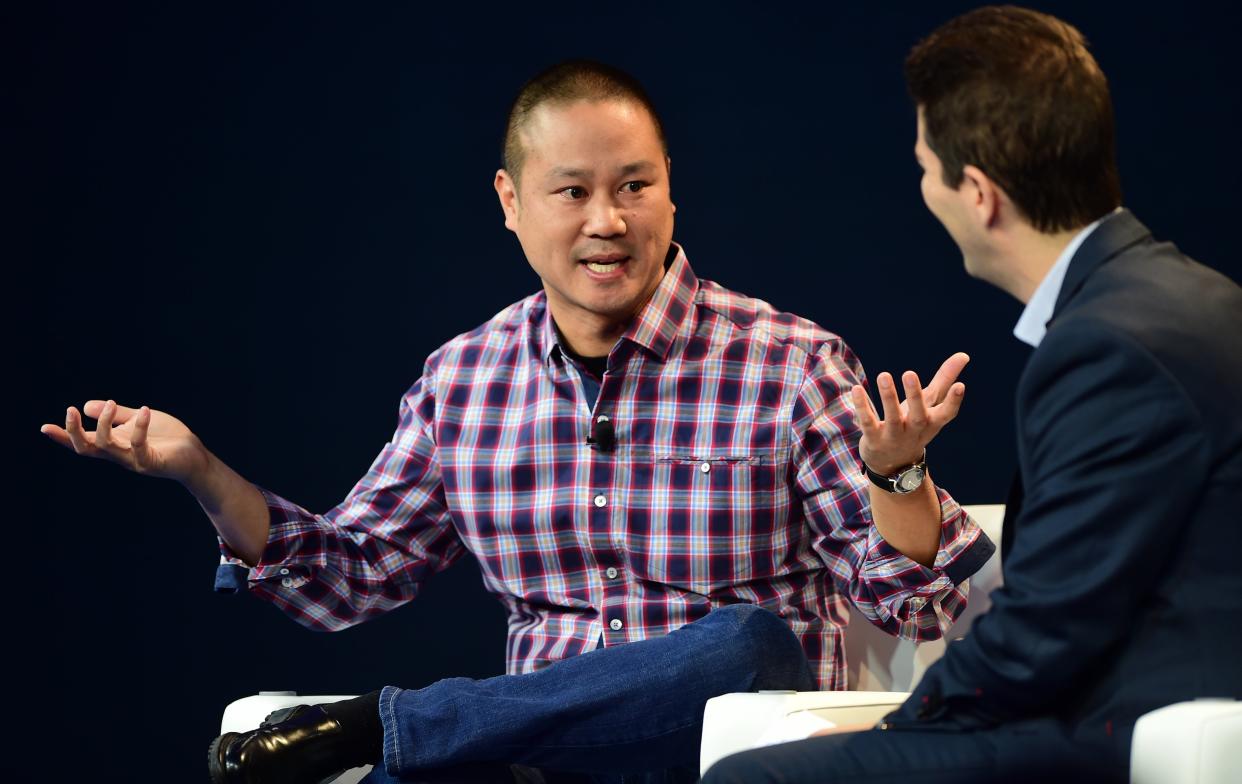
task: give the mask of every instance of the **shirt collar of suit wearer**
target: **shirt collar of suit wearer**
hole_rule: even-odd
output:
[[[1012,332],[1015,337],[1033,347],[1038,347],[1046,332],[1046,325],[1051,318],[1070,262],[1079,248],[1091,233],[1092,233],[1108,215],[1088,225],[1073,237],[1045,276],[1024,309]],[[1123,209],[1119,207],[1109,216]]]

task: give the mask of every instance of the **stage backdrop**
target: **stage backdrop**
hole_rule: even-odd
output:
[[[428,582],[420,599],[379,620],[336,634],[309,633],[260,600],[215,595],[216,536],[193,500],[179,486],[76,457],[41,438],[36,429],[92,396],[162,408],[185,420],[216,454],[253,481],[321,512],[341,500],[394,430],[398,402],[431,351],[539,286],[499,211],[492,188],[507,104],[524,79],[557,60],[582,55],[618,64],[647,84],[668,126],[679,239],[699,274],[817,321],[845,338],[870,370],[932,372],[951,351],[970,352],[964,412],[928,451],[935,479],[965,503],[1002,502],[1013,470],[1012,392],[1028,351],[1008,334],[1021,306],[965,274],[956,248],[921,203],[913,146],[916,128],[901,77],[902,58],[916,40],[967,4],[912,2],[854,5],[758,3],[448,5],[158,4],[50,4],[5,26],[16,38],[15,228],[7,242],[19,303],[11,351],[30,366],[9,380],[21,400],[9,494],[19,502],[8,549],[11,679],[31,694],[13,718],[26,728],[5,767],[38,766],[52,780],[198,781],[223,706],[239,696],[270,689],[344,693],[503,672],[504,616],[468,559]],[[1169,4],[1141,16],[1129,4],[1041,3],[1083,29],[1114,88],[1125,201],[1157,234],[1237,279],[1242,276],[1237,254],[1237,22],[1194,3]],[[56,754],[22,753],[48,742]]]

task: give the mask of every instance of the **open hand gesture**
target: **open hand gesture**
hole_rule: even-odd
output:
[[[969,360],[968,355],[958,352],[947,359],[926,388],[922,387],[917,374],[911,370],[903,373],[902,378],[906,399],[900,402],[894,380],[888,372],[879,374],[876,380],[884,415],[882,421],[862,385],[855,385],[851,391],[856,417],[863,434],[859,444],[860,456],[868,467],[879,474],[891,474],[902,468],[919,462],[927,445],[959,412],[966,386],[956,380]]]
[[[82,415],[72,406],[67,409],[64,428],[49,423],[41,426],[41,432],[58,443],[84,456],[108,459],[138,473],[175,479],[184,483],[207,466],[208,454],[201,442],[181,421],[170,415],[144,406],[138,409],[120,406],[113,401],[90,400],[83,407],[85,414],[97,420],[94,432],[83,429]]]

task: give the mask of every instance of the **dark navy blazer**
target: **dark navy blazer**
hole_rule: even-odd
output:
[[[1124,210],[1107,217],[1072,257],[1046,336],[1031,357],[1018,385],[1017,416],[1020,476],[1025,492],[1019,512],[1005,521],[1004,586],[992,594],[993,607],[930,668],[909,701],[887,719],[892,729],[963,731],[1040,721],[1127,765],[1133,726],[1139,715],[1166,704],[1202,696],[1242,697],[1242,290],[1229,279],[1185,257],[1172,244],[1157,242],[1135,216]]]

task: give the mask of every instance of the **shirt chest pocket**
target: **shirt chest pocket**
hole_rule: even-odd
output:
[[[790,530],[790,490],[786,475],[787,464],[772,454],[711,454],[655,452],[634,462],[631,500],[625,512],[627,543],[632,568],[640,576],[705,593],[721,587],[776,574],[798,532]]]

